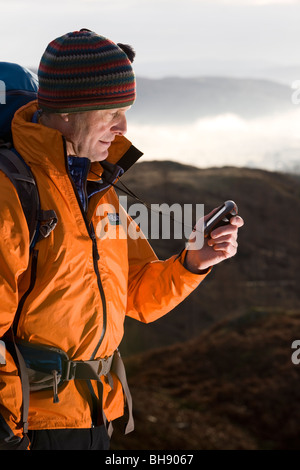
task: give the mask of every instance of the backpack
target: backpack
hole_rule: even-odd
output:
[[[16,151],[13,147],[11,131],[11,122],[15,113],[20,107],[37,98],[38,81],[36,75],[29,70],[17,64],[5,62],[0,62],[0,170],[5,173],[15,187],[17,191],[28,226],[30,237],[30,250],[32,251],[37,241],[48,236],[54,228],[57,222],[57,218],[54,211],[42,211],[40,208],[40,199],[36,183],[30,168]]]

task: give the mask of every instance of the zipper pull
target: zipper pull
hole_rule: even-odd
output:
[[[57,403],[59,402],[58,393],[58,374],[56,370],[54,370],[52,371],[53,377],[53,403]]]

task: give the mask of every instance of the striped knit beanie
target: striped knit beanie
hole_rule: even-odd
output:
[[[116,44],[106,38],[88,30],[82,30],[68,33],[52,41],[46,49],[41,59],[38,72],[39,81],[38,100],[39,107],[45,111],[55,113],[64,113],[124,107],[132,105],[136,96],[135,77],[131,64],[135,54],[131,47]]]

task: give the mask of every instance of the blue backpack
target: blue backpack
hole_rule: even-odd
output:
[[[11,141],[11,122],[16,111],[21,107],[31,101],[37,99],[38,79],[34,73],[27,69],[17,64],[5,62],[0,62],[0,125],[0,139],[7,141]]]
[[[0,170],[5,173],[16,188],[28,226],[30,237],[30,250],[32,251],[36,243],[41,237],[44,238],[50,234],[57,222],[57,218],[54,211],[42,211],[40,207],[40,199],[36,183],[30,168],[16,151],[13,147],[11,128],[11,123],[15,113],[20,107],[37,98],[38,80],[36,75],[29,70],[17,64],[5,62],[0,62]]]

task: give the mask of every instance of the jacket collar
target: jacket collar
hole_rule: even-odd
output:
[[[12,122],[13,145],[29,165],[42,165],[52,172],[59,173],[66,173],[66,163],[65,140],[63,136],[59,131],[47,127],[41,124],[32,122],[32,118],[37,109],[37,101],[29,103],[18,110]],[[116,136],[109,149],[109,154],[106,161],[112,164],[118,164],[125,173],[143,154],[136,148],[132,145],[130,141],[123,136]],[[91,163],[91,170],[88,176],[88,180],[99,180],[99,176],[103,173],[103,166],[98,162]]]

